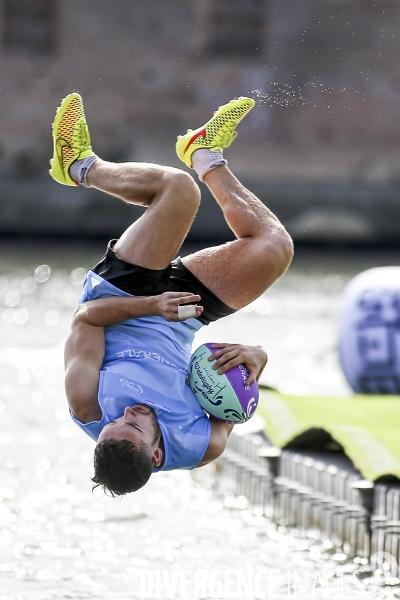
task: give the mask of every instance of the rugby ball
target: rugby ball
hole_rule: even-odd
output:
[[[259,393],[257,381],[247,387],[244,383],[249,375],[245,365],[239,365],[232,368],[224,374],[220,374],[212,368],[215,361],[209,361],[208,358],[218,350],[211,348],[212,343],[207,343],[200,346],[191,356],[188,373],[188,382],[199,403],[206,412],[221,421],[237,424],[247,422],[255,412],[258,404]]]
[[[400,395],[400,266],[372,268],[359,274],[347,285],[344,293],[340,323],[339,350],[342,369],[350,386],[356,393],[380,395],[385,394]]]

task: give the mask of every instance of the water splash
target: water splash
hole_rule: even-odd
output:
[[[331,106],[329,97],[333,95],[346,94],[346,102],[352,102],[354,94],[358,96],[363,95],[362,102],[366,102],[366,93],[362,94],[358,89],[351,91],[344,87],[336,91],[332,86],[319,82],[315,77],[310,81],[308,81],[301,86],[294,87],[288,84],[281,84],[275,81],[271,81],[272,91],[267,92],[259,88],[251,90],[249,93],[259,104],[268,104],[269,107],[278,106],[285,108],[292,107],[304,107],[308,110],[313,110],[320,106],[321,98],[325,106],[329,115]],[[351,110],[351,106],[345,105],[342,107]],[[311,91],[312,98],[307,92],[308,87]]]
[[[303,104],[304,100],[301,88],[294,88],[288,84],[280,85],[276,82],[271,82],[273,89],[271,93],[267,93],[260,89],[253,89],[250,93],[257,98],[258,103],[265,104],[269,104],[270,107],[277,105],[282,107],[299,106]]]

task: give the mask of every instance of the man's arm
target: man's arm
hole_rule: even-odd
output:
[[[147,316],[160,316],[169,321],[179,321],[178,306],[198,302],[201,296],[186,292],[166,292],[156,296],[114,296],[88,301],[83,303],[78,306],[73,317],[88,325],[100,327],[104,327],[125,321],[125,320]],[[202,306],[196,306],[196,317],[200,316],[203,310]]]
[[[208,447],[202,460],[196,466],[196,468],[204,466],[217,459],[222,454],[226,447],[228,438],[232,430],[234,425],[217,420],[212,417],[209,417],[211,428],[211,433]]]
[[[99,375],[103,361],[105,345],[103,328],[86,324],[79,318],[79,314],[75,313],[70,333],[65,344],[65,387],[68,402],[73,415],[83,423],[100,420],[102,415],[98,400]]]
[[[200,296],[188,293],[167,292],[158,296],[146,297],[130,297],[114,296],[85,302],[79,305],[75,311],[70,333],[65,346],[65,367],[66,371],[65,384],[67,398],[71,410],[74,416],[84,423],[101,419],[101,411],[98,401],[99,375],[104,357],[105,346],[104,335],[104,327],[124,321],[128,319],[146,316],[160,316],[170,321],[179,321],[178,307],[187,303],[192,303],[200,300]],[[196,306],[196,316],[200,315],[203,310],[201,306]]]

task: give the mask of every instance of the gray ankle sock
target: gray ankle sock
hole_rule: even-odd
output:
[[[85,187],[89,188],[90,186],[87,181],[86,177],[89,170],[93,164],[97,161],[98,157],[94,154],[86,158],[79,160],[74,161],[71,165],[69,169],[69,174],[72,180],[81,185]]]
[[[203,181],[204,176],[210,171],[217,167],[226,165],[227,161],[223,157],[221,150],[211,150],[206,148],[195,150],[192,156],[192,162],[193,168],[198,175],[200,181]]]

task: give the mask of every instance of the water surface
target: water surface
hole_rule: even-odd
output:
[[[102,254],[103,246],[71,243],[34,244],[9,241],[1,245],[0,284],[0,498],[0,600],[110,599],[242,597],[235,589],[238,574],[260,588],[248,591],[243,597],[349,597],[378,598],[382,591],[377,583],[366,589],[350,575],[355,567],[328,545],[316,540],[305,541],[276,529],[268,520],[250,511],[242,499],[218,499],[207,489],[195,484],[187,471],[155,475],[145,488],[118,501],[91,489],[93,441],[74,425],[69,417],[63,387],[63,346],[85,272]],[[337,322],[343,285],[356,273],[371,266],[396,264],[397,255],[356,254],[325,254],[319,250],[299,254],[288,274],[260,299],[240,313],[201,330],[196,339],[196,346],[206,341],[238,341],[265,346],[269,354],[269,362],[262,381],[287,392],[346,395],[350,393],[339,367],[336,350]],[[172,586],[160,595],[148,588],[150,573],[156,573]],[[309,575],[309,589],[299,589],[306,571]],[[202,587],[196,577],[206,582]]]

